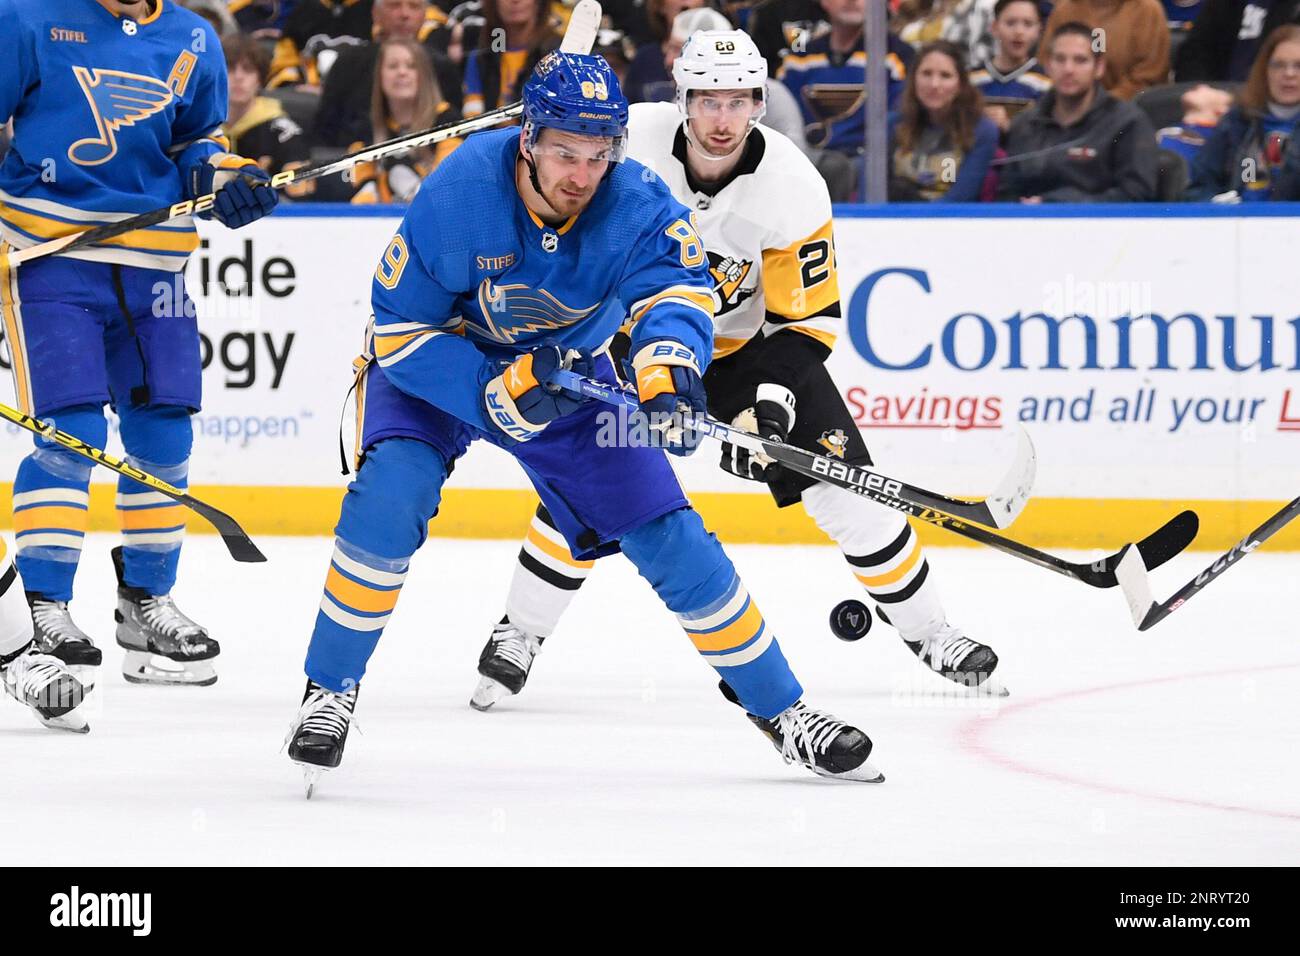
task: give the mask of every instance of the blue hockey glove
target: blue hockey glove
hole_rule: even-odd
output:
[[[487,420],[504,434],[517,441],[526,441],[536,436],[552,421],[574,412],[590,399],[574,396],[544,383],[559,369],[565,369],[590,378],[595,368],[590,352],[570,350],[566,352],[555,346],[541,346],[518,357],[484,386],[484,407]]]
[[[213,218],[230,228],[240,228],[271,212],[279,202],[278,192],[269,186],[269,176],[253,160],[227,153],[218,153],[191,167],[186,180],[188,198],[193,199],[211,193],[217,194],[212,211],[197,213],[202,218]]]
[[[689,416],[707,414],[706,395],[696,358],[689,348],[674,340],[658,340],[639,346],[632,359],[640,407],[654,445],[678,456],[691,455],[702,441],[700,433],[688,427],[684,420]]]

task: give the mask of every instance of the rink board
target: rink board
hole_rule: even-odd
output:
[[[1199,548],[1226,548],[1300,490],[1300,294],[1294,266],[1295,219],[1269,211],[1136,207],[1021,209],[886,210],[844,207],[837,211],[836,238],[845,328],[829,364],[882,470],[936,490],[977,495],[990,488],[1014,446],[1013,430],[1022,422],[1036,443],[1040,463],[1034,501],[1014,529],[1016,537],[1041,547],[1114,547],[1189,505],[1203,517]],[[366,320],[372,266],[397,225],[395,211],[298,206],[235,233],[204,223],[205,241],[185,272],[204,336],[205,408],[196,418],[192,479],[202,496],[236,515],[251,533],[329,534],[346,480],[339,472],[339,421]],[[534,501],[522,472],[503,452],[478,446],[458,464],[433,534],[469,537],[514,537],[522,531]],[[799,509],[774,510],[766,493],[719,471],[714,449],[679,463],[683,482],[718,533],[732,541],[799,543],[824,540]],[[10,475],[29,446],[26,434],[9,425],[0,434],[0,473]],[[92,529],[114,527],[108,485],[92,495]],[[1268,547],[1300,549],[1300,528],[1289,528]],[[962,539],[926,528],[933,542],[962,543]],[[342,430],[351,447],[349,411]]]

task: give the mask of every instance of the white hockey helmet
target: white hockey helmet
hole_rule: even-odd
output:
[[[751,122],[756,123],[765,114],[766,102],[767,62],[751,38],[743,30],[701,30],[690,34],[673,66],[673,76],[676,86],[676,103],[683,116],[688,116],[688,96],[691,91],[715,89],[719,90],[758,89],[762,104]]]

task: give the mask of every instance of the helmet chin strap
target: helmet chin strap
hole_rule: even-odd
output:
[[[554,206],[544,194],[537,173],[537,167],[531,156],[521,150],[520,155],[524,162],[529,172],[529,179],[530,183],[537,194],[546,204],[551,209],[553,214],[557,217],[562,215]]]

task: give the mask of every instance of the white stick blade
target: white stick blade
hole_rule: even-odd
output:
[[[1018,442],[1015,460],[995,492],[985,500],[995,526],[1000,529],[1010,526],[1018,517],[1028,502],[1036,476],[1036,451],[1026,429],[1020,425],[1018,432]]]
[[[600,4],[595,0],[580,0],[573,9],[566,31],[559,48],[563,53],[590,54],[595,42],[603,14]]]
[[[1115,572],[1117,580],[1123,591],[1131,612],[1135,625],[1140,629],[1147,616],[1156,604],[1153,598],[1146,566],[1138,549],[1135,545],[1130,544],[1125,546]]]

